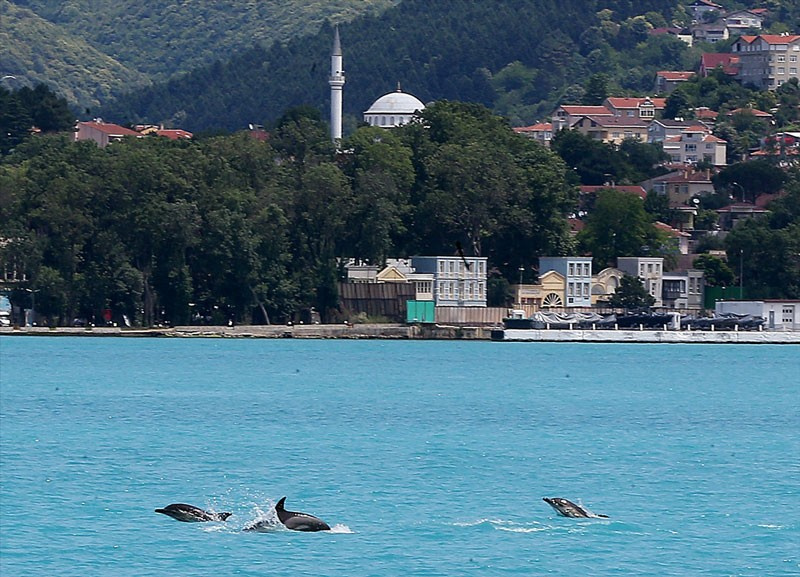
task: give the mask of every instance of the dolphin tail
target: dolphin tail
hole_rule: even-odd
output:
[[[220,521],[225,521],[233,514],[229,512],[221,512],[223,513],[218,513],[217,516],[218,517]]]

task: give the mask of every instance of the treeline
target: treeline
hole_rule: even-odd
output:
[[[443,99],[482,103],[519,125],[547,115],[560,100],[578,101],[583,95],[585,79],[592,73],[607,73],[611,79],[610,88],[627,91],[650,91],[656,69],[682,69],[695,66],[699,54],[674,37],[655,37],[647,34],[654,26],[672,21],[679,10],[677,0],[650,2],[563,0],[506,0],[495,2],[405,0],[377,16],[365,16],[341,27],[346,77],[344,106],[354,128],[355,122],[377,97],[394,89],[397,83],[425,102]],[[103,111],[102,116],[122,122],[166,122],[197,131],[220,128],[234,130],[253,122],[265,124],[279,117],[285,109],[304,103],[326,111],[332,28],[326,23],[317,34],[266,47],[258,46],[165,83],[122,96]]]
[[[33,88],[23,87],[17,90],[10,91],[0,86],[0,155],[6,154],[26,138],[30,136],[33,130],[44,132],[70,131],[76,123],[65,98],[58,96],[42,83]]]
[[[77,317],[99,320],[102,311],[111,309],[115,320],[147,325],[159,322],[184,323],[201,318],[214,322],[285,322],[313,306],[328,320],[336,318],[337,283],[342,273],[337,258],[357,258],[380,264],[387,257],[421,254],[454,254],[458,242],[469,252],[484,255],[511,279],[520,265],[530,270],[539,254],[565,254],[570,248],[565,216],[573,209],[575,198],[559,156],[513,133],[506,123],[479,105],[442,102],[425,111],[421,122],[391,131],[362,126],[336,151],[330,142],[327,126],[312,109],[292,109],[275,125],[267,142],[256,140],[247,132],[180,143],[158,137],[134,138],[100,149],[92,142],[73,143],[58,135],[30,137],[0,164],[0,260],[5,268],[27,276],[28,282],[12,294],[12,302],[28,308],[33,290],[36,311],[54,323],[66,323]]]

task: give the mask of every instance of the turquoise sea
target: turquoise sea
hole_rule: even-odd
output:
[[[780,576],[800,573],[800,346],[555,344],[470,342],[163,339],[0,336],[0,576],[326,575],[369,576],[631,575]],[[272,505],[285,495],[287,508],[317,514],[334,528],[328,533],[242,532],[244,525],[270,515]],[[153,511],[176,501],[234,514],[226,523],[180,523]],[[579,501],[610,519],[560,518],[541,498],[546,496]]]

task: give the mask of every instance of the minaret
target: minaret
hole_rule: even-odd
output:
[[[342,120],[343,86],[345,83],[345,79],[342,66],[343,60],[338,29],[338,25],[335,29],[333,48],[331,58],[331,75],[329,79],[329,84],[331,88],[331,112],[330,116],[331,132],[331,137],[334,142],[341,140],[342,134]]]

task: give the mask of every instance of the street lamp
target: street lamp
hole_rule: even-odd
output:
[[[740,248],[740,276],[739,280],[740,288],[740,299],[743,299],[743,248]]]
[[[39,292],[39,289],[22,288],[22,290],[31,294],[31,306],[30,313],[31,323],[32,324],[28,325],[26,321],[26,326],[31,326],[35,326],[35,293]]]

